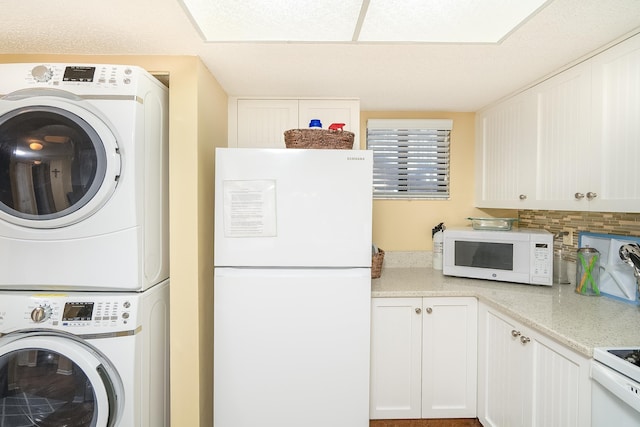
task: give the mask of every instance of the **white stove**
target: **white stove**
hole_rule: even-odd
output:
[[[640,382],[640,345],[639,347],[627,348],[598,348],[594,349],[594,359],[614,370],[624,375],[637,382]]]
[[[591,370],[592,384],[592,427],[614,426],[619,427],[636,427],[640,425],[640,347],[632,348],[595,348]]]

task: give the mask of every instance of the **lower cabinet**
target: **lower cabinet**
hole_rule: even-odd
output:
[[[482,304],[479,304],[478,343],[478,418],[485,427],[551,426],[566,427],[590,426],[590,410],[591,398],[589,372],[590,360],[544,336],[523,326],[509,317]]]
[[[372,298],[371,372],[370,419],[449,418],[476,418],[477,340],[477,299],[470,297],[417,297],[413,298]]]

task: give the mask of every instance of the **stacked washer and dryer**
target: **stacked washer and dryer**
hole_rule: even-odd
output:
[[[75,427],[160,427],[169,425],[169,337],[168,178],[168,89],[140,67],[112,65],[54,64],[0,64],[0,427],[62,426]]]

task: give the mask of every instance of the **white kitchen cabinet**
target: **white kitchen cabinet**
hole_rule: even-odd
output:
[[[536,148],[537,156],[535,178],[535,194],[533,204],[536,209],[559,210],[588,210],[588,198],[580,195],[590,193],[592,186],[591,181],[601,159],[594,155],[593,147],[598,142],[591,139],[591,63],[582,63],[530,89],[536,99],[537,123],[536,139],[533,144]]]
[[[590,208],[597,211],[611,210],[627,212],[640,212],[640,169],[639,165],[640,152],[640,35],[636,35],[596,56],[592,60],[593,108],[592,139],[598,143],[592,151],[592,162],[588,165],[594,169],[593,174],[597,178],[587,190],[598,194],[590,203]]]
[[[536,121],[536,108],[535,99],[530,92],[525,92],[478,114],[476,121],[476,206],[487,208],[501,208],[522,209],[529,208],[535,195],[535,176],[536,156],[535,143]]]
[[[520,341],[523,337],[523,331],[520,325],[487,309],[484,305],[480,304],[479,311],[478,334],[478,417],[485,427],[516,427],[530,425],[531,415],[531,409],[529,405],[531,401],[531,378],[532,354]]]
[[[422,418],[476,418],[477,378],[477,299],[470,297],[440,297],[438,298],[423,298],[422,319]]]
[[[552,78],[491,108],[480,113],[477,119],[476,160],[476,206],[486,208],[584,210],[588,208],[586,197],[576,198],[575,194],[582,191],[586,194],[591,173],[588,167],[593,164],[590,136],[591,116],[591,64],[583,64]]]
[[[476,411],[477,302],[475,298],[443,298],[374,298],[372,302],[372,319],[371,390],[370,419],[445,418],[475,418]]]
[[[308,128],[311,119],[320,119],[325,130],[333,123],[345,123],[344,130],[355,133],[354,148],[359,149],[359,129],[360,123],[359,100],[355,99],[283,99],[261,98],[246,98],[230,97],[228,104],[229,124],[228,122],[228,147],[279,148],[284,148],[284,132],[289,129]]]
[[[230,99],[229,108],[229,147],[252,148],[284,148],[284,130],[298,128],[298,100],[238,99],[234,104]]]
[[[371,352],[370,419],[409,419],[421,417],[421,374],[422,334],[422,298],[372,298]]]
[[[578,427],[590,425],[590,396],[589,359],[522,325],[510,318],[480,303],[479,307],[478,380],[478,417],[485,427],[511,427],[528,426],[545,427],[549,426]]]
[[[630,212],[640,212],[640,169],[636,166],[640,155],[640,123],[637,119],[640,115],[640,34],[629,39],[513,97],[479,113],[476,120],[476,206],[490,208]]]

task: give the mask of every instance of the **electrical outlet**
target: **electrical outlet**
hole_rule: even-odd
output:
[[[571,230],[564,230],[567,234],[566,233],[563,237],[563,245],[571,246],[573,243],[573,231]]]

